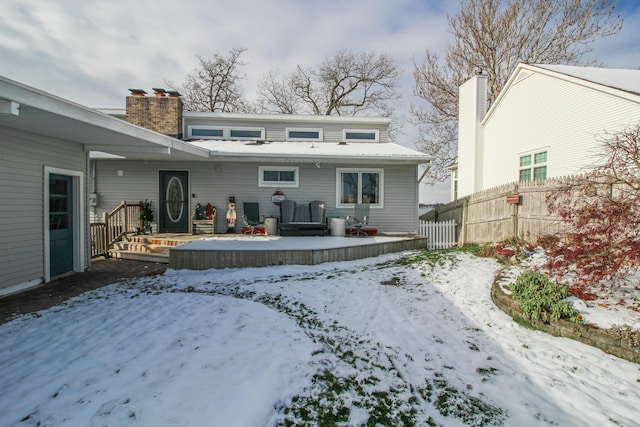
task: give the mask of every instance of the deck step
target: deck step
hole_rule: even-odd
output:
[[[167,264],[169,263],[169,254],[144,252],[124,250],[113,250],[109,252],[112,258],[138,261],[153,262]]]
[[[153,253],[164,254],[168,255],[171,247],[175,247],[173,246],[147,243],[135,242],[119,242],[114,245],[114,250],[123,251],[132,251],[144,253]]]

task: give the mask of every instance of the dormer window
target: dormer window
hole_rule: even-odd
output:
[[[343,140],[346,142],[379,142],[379,130],[353,130],[345,129],[343,132]]]

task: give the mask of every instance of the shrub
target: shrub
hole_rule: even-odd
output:
[[[524,317],[529,320],[537,320],[545,322],[552,320],[567,319],[577,323],[581,323],[581,317],[576,309],[574,309],[570,302],[564,300],[568,295],[567,289],[560,285],[550,282],[545,276],[540,273],[531,271],[524,271],[510,287],[513,293],[513,298],[518,303]]]

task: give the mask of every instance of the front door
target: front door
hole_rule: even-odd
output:
[[[159,225],[159,232],[164,233],[184,233],[188,232],[188,225],[189,212],[188,205],[188,171],[160,171],[160,187]]]
[[[50,275],[54,276],[74,270],[73,269],[73,209],[72,188],[73,178],[69,176],[49,174],[49,217],[50,255]]]

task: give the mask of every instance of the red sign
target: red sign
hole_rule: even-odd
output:
[[[520,196],[517,194],[513,194],[506,197],[506,202],[510,204],[519,204],[520,202]]]

